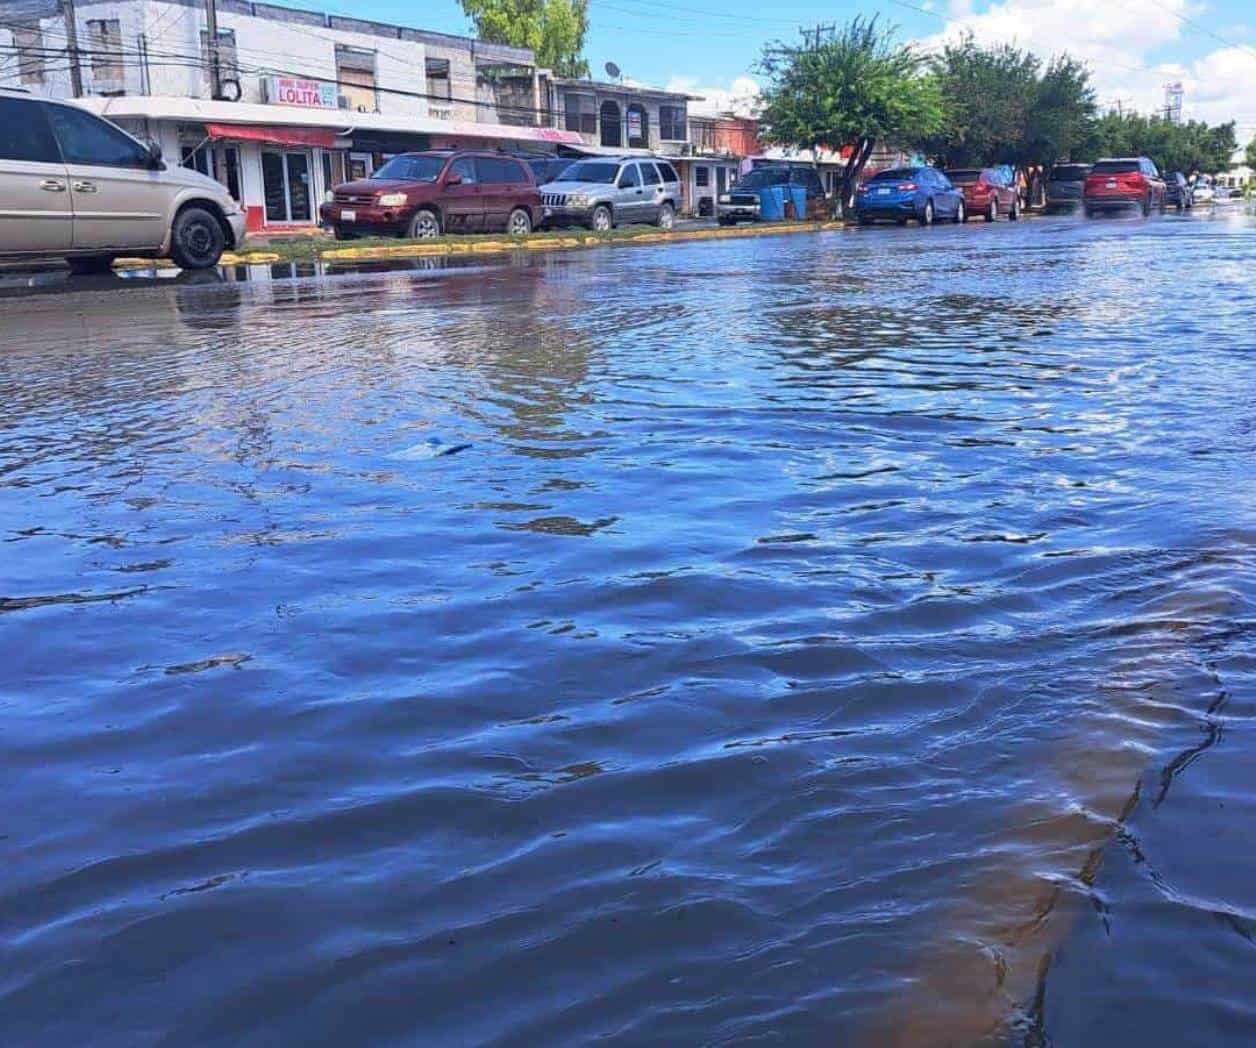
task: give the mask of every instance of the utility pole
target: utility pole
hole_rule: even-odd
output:
[[[813,50],[818,50],[823,36],[832,37],[836,30],[836,26],[834,23],[826,24],[817,23],[813,29],[801,29],[800,33]]]
[[[83,96],[82,78],[77,37],[76,12],[74,0],[62,0],[62,4],[64,17],[73,97],[78,98]]]
[[[212,100],[219,100],[222,96],[222,90],[216,0],[205,0],[207,24],[207,45]],[[225,154],[218,140],[213,140],[210,146],[213,177],[221,183],[227,186],[227,176],[225,164]]]

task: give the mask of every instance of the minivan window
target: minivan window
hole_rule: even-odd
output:
[[[619,164],[612,162],[583,161],[572,164],[563,174],[563,181],[613,184],[616,180],[619,170]]]
[[[434,182],[445,165],[445,158],[440,156],[406,155],[399,155],[387,161],[370,176],[374,179],[389,179]]]
[[[30,101],[0,96],[0,125],[6,129],[4,134],[0,136],[0,159],[45,163],[61,164],[61,158],[54,138],[47,124],[43,105]]]
[[[147,168],[150,162],[147,154],[133,139],[108,122],[82,110],[60,105],[49,105],[46,111],[65,163],[118,167]]]
[[[653,163],[643,162],[639,165],[646,185],[657,185],[661,183],[661,178]]]

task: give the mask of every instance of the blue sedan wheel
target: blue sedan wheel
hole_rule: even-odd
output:
[[[935,213],[934,203],[932,199],[926,201],[923,214],[920,220],[921,225],[926,226],[930,226],[934,225]]]

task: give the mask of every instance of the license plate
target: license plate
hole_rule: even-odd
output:
[[[889,188],[880,188],[876,191],[877,195],[884,196],[889,195],[891,191]]]
[[[356,222],[356,210],[342,209],[340,213],[341,222]]]

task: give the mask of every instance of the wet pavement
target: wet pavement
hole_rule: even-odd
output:
[[[336,270],[257,266],[206,275],[7,276],[0,280],[0,790],[0,1044],[1039,1044],[1249,1044],[1256,1029],[1256,829],[1254,693],[1256,335],[1251,322],[1256,220],[1238,213],[1089,223],[1069,219],[626,247],[456,265],[445,259]]]

